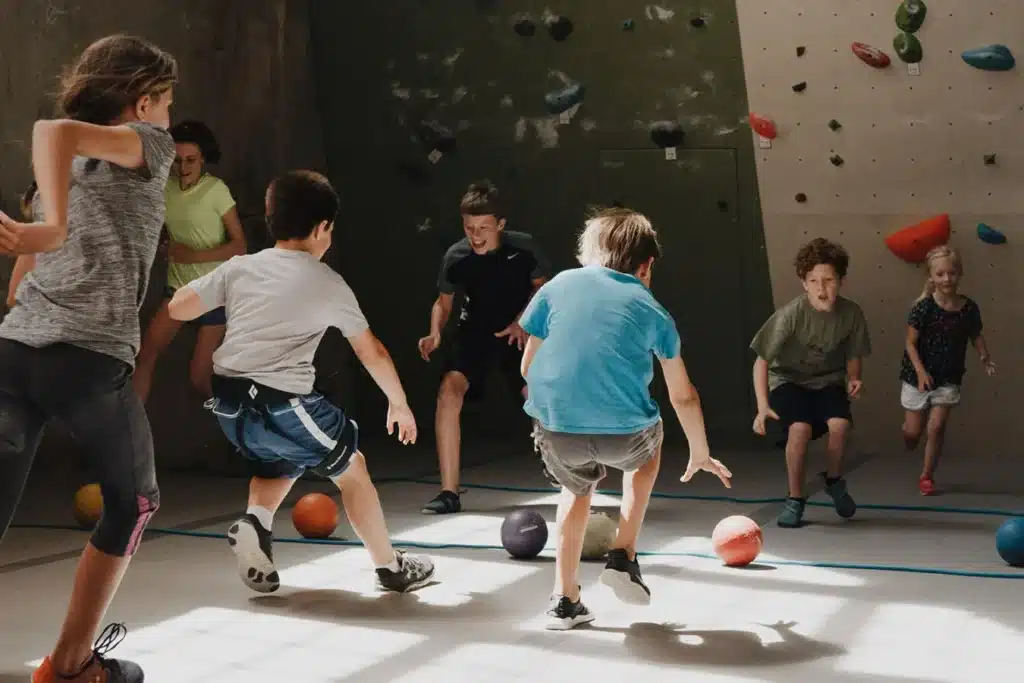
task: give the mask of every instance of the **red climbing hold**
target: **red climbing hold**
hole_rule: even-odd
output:
[[[890,58],[886,53],[879,49],[864,43],[859,42],[855,42],[850,46],[854,54],[865,63],[875,68],[885,68],[889,66],[891,62]]]
[[[949,214],[941,214],[904,228],[886,237],[885,241],[886,245],[895,256],[909,263],[922,263],[926,260],[927,254],[933,248],[948,243],[951,231]]]
[[[751,127],[756,134],[768,139],[774,139],[777,135],[777,129],[774,122],[768,118],[751,112],[749,119]]]

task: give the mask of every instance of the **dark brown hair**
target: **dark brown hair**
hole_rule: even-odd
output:
[[[273,237],[278,240],[303,239],[309,237],[321,222],[333,223],[340,208],[340,201],[338,195],[327,178],[317,172],[306,170],[292,170],[273,180],[270,187],[268,228]]]
[[[840,279],[845,278],[847,274],[849,265],[849,254],[842,246],[823,238],[815,238],[800,248],[794,261],[794,265],[798,276],[802,281],[817,265],[831,265]]]
[[[178,66],[173,56],[141,38],[118,34],[100,39],[89,45],[75,61],[66,67],[61,76],[57,102],[57,115],[89,123],[106,125],[116,120],[124,110],[145,95],[158,96],[172,88],[178,79]]]
[[[211,129],[204,122],[196,120],[185,120],[171,127],[170,132],[175,143],[190,143],[196,145],[199,149],[205,163],[218,164],[221,158],[221,151],[216,137]]]
[[[470,185],[460,201],[460,211],[462,215],[481,216],[491,215],[500,221],[505,215],[499,192],[495,185],[488,180],[484,180]]]
[[[621,208],[597,209],[588,219],[578,241],[578,260],[583,265],[600,265],[624,273],[633,274],[652,258],[661,258],[662,250],[656,232],[648,219],[637,211]]]

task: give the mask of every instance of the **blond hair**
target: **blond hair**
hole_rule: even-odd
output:
[[[963,276],[963,268],[959,253],[956,249],[947,245],[940,245],[932,249],[927,253],[926,260],[928,275],[921,294],[916,300],[917,303],[933,295],[935,290],[935,287],[931,277],[933,265],[936,261],[947,259],[951,261],[958,276]]]
[[[655,230],[647,217],[637,212],[623,208],[598,209],[586,222],[584,229],[578,239],[577,259],[582,266],[598,265],[631,275],[652,258],[660,258],[662,252]]]

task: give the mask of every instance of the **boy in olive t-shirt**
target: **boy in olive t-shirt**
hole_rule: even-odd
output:
[[[844,518],[853,517],[857,508],[840,473],[847,434],[852,422],[850,399],[857,398],[862,387],[861,372],[862,359],[871,353],[871,345],[865,317],[857,303],[837,295],[849,267],[849,256],[843,247],[818,237],[800,249],[795,260],[797,275],[801,279],[805,292],[775,312],[757,333],[750,346],[758,354],[754,366],[754,385],[758,409],[753,431],[764,436],[767,417],[777,420],[784,431],[789,495],[778,521],[781,527],[801,527],[806,500],[804,492],[804,462],[809,442],[828,434],[828,469],[823,474],[826,492],[833,499],[837,513]]]

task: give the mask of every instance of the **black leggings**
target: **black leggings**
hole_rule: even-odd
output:
[[[52,418],[63,424],[82,448],[95,473],[103,495],[103,513],[90,542],[101,552],[114,556],[130,556],[137,550],[145,527],[159,505],[151,430],[145,410],[130,382],[131,366],[111,356],[65,344],[37,348],[0,338],[0,541],[4,536],[14,516],[47,420]]]

